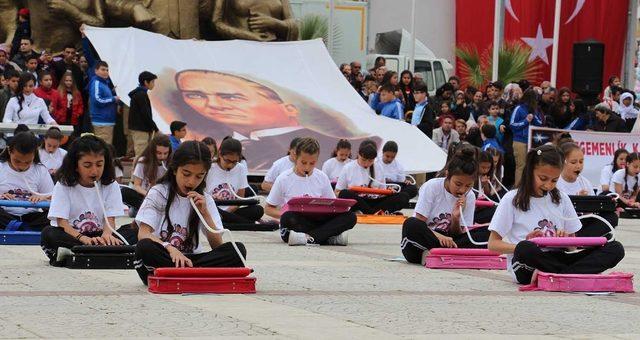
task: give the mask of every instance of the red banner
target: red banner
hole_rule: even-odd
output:
[[[627,21],[628,0],[623,0],[562,0],[559,41],[557,87],[571,86],[573,43],[588,40],[596,40],[605,44],[605,54],[603,80],[603,89],[608,78],[613,75],[620,75],[623,60]],[[539,76],[529,80],[535,83],[550,79],[553,39],[555,0],[505,0],[505,24],[504,39],[507,44],[517,43],[531,50],[529,60],[539,67]],[[494,15],[494,0],[456,0],[456,47],[469,47],[476,48],[480,54],[487,52],[490,56],[493,37]],[[457,57],[457,70],[464,70],[464,61]]]

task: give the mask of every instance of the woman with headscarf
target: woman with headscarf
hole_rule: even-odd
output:
[[[629,92],[624,92],[620,97],[618,112],[621,118],[625,120],[625,124],[627,128],[627,131],[631,132],[636,122],[638,114],[638,109],[634,105],[635,99],[633,94]]]

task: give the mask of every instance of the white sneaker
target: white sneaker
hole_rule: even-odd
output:
[[[426,250],[422,252],[421,261],[421,265],[424,266],[426,265],[427,256],[429,255],[429,250]]]
[[[66,258],[69,257],[73,256],[74,254],[70,249],[62,247],[59,247],[57,251],[57,256],[56,260],[57,262],[61,262],[65,261]]]
[[[308,237],[305,233],[297,232],[291,230],[289,231],[289,235],[288,242],[289,246],[307,245],[308,241]]]
[[[336,236],[333,236],[327,239],[327,245],[343,246],[347,246],[348,244],[348,232],[344,232]]]

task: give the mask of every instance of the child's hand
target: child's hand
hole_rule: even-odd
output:
[[[487,175],[482,175],[481,178],[481,182],[484,183],[489,183],[490,179],[491,178]]]
[[[534,117],[533,114],[529,114],[526,116],[526,120],[529,122],[531,122],[532,121]]]
[[[556,237],[569,237],[570,234],[565,231],[566,230],[560,229],[556,231]]]
[[[457,244],[455,243],[451,237],[449,237],[442,235],[438,233],[435,233],[442,247],[449,248],[457,248]]]
[[[1,198],[7,200],[13,200],[17,197],[13,194],[7,193],[3,193],[5,194],[0,195]]]
[[[579,191],[578,195],[581,196],[587,196],[589,195],[589,191],[587,190],[583,190]]]
[[[530,233],[526,236],[526,240],[530,240],[530,239],[538,237],[542,237],[543,235],[542,231],[540,230],[534,230],[534,231]]]
[[[500,125],[499,129],[501,133],[505,133],[506,129],[505,125]]]
[[[122,245],[123,243],[120,239],[114,236],[111,231],[106,231],[105,229],[102,234],[102,239],[106,245]]]
[[[176,248],[170,245],[167,249],[171,258],[173,263],[174,263],[176,268],[185,267],[193,267],[192,261],[184,255],[181,251]]]
[[[457,200],[453,210],[452,213],[452,218],[457,219],[461,218],[460,217],[460,208],[463,207],[465,202],[464,197],[462,197]]]
[[[33,203],[37,203],[43,201],[47,201],[48,199],[48,197],[47,196],[33,195],[29,197],[29,202]]]
[[[404,184],[407,185],[411,185],[411,180],[407,179],[405,179]]]
[[[188,199],[193,199],[193,200],[195,204],[198,209],[203,215],[208,212],[206,201],[205,197],[203,195],[193,191],[192,191],[187,194]]]

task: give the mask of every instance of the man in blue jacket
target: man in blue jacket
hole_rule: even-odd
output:
[[[103,61],[98,61],[95,66],[95,76],[91,78],[89,86],[89,111],[90,113],[95,135],[103,139],[110,144],[112,143],[114,127],[116,122],[117,104],[119,99],[111,90],[108,84],[109,72],[109,68],[107,63]]]
[[[382,116],[400,120],[404,119],[404,107],[401,101],[395,97],[394,90],[394,86],[387,84],[380,87],[379,93],[374,93],[370,107],[376,111],[380,111]]]

